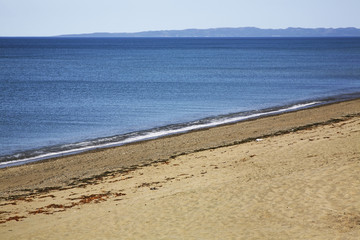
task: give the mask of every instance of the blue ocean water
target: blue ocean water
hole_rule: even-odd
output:
[[[0,38],[0,162],[17,161],[25,159],[50,156],[54,153],[91,148],[95,146],[139,140],[146,136],[155,137],[167,134],[225,122],[229,119],[241,119],[246,116],[289,108],[294,105],[305,106],[310,103],[320,103],[360,93],[360,38]]]

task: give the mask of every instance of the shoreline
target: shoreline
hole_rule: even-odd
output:
[[[24,191],[24,195],[19,196],[20,191],[14,191],[7,197],[0,198],[0,235],[6,239],[87,239],[92,238],[109,239],[221,239],[358,239],[360,232],[360,161],[359,139],[360,135],[360,99],[291,113],[179,135],[135,144],[130,147],[84,153],[68,159],[82,164],[80,169],[66,168],[64,160],[50,161],[46,164],[35,163],[29,165],[29,173],[24,166],[6,169],[15,174],[6,181],[0,179],[1,186],[28,179],[21,187],[30,186],[29,182],[43,184],[47,187]],[[94,170],[102,160],[114,166],[127,155],[131,159],[131,166],[109,170],[88,178],[71,179],[56,187],[49,187],[49,173],[64,175],[72,171],[76,173]],[[135,164],[136,157],[149,159],[141,164]],[[37,171],[36,178],[31,178],[32,171]],[[0,178],[9,173],[1,170]],[[175,150],[180,152],[168,157]]]
[[[286,133],[317,125],[328,124],[332,121],[340,121],[348,116],[360,113],[360,99],[346,101],[318,106],[272,116],[267,116],[229,124],[182,133],[120,146],[93,150],[73,155],[54,158],[18,166],[0,169],[0,197],[7,197],[16,195],[31,194],[47,189],[53,189],[71,185],[76,185],[87,180],[112,173],[126,171],[158,162],[163,162],[178,156],[205,150],[234,145],[267,137]]]
[[[137,131],[116,135],[108,136],[85,140],[80,142],[67,143],[15,152],[11,154],[0,156],[0,169],[10,167],[67,156],[74,155],[99,149],[105,149],[140,142],[186,133],[194,131],[216,127],[261,118],[268,116],[273,116],[289,112],[292,112],[309,108],[319,107],[331,104],[354,100],[360,98],[360,92],[349,93],[331,96],[323,98],[317,98],[291,103],[281,106],[275,106],[258,110],[254,110],[227,114],[209,117],[188,122],[173,124]]]
[[[64,145],[69,146],[74,145],[72,146],[82,145],[86,143],[98,142],[103,141],[103,143],[99,143],[92,145],[84,146],[77,148],[71,148],[60,150],[63,145],[46,147],[37,149],[29,150],[8,155],[2,156],[2,158],[7,158],[11,160],[0,162],[0,168],[4,168],[23,165],[24,164],[34,163],[39,161],[50,160],[55,158],[74,155],[100,149],[105,149],[115,147],[157,139],[165,137],[178,135],[205,129],[233,124],[250,120],[254,120],[268,116],[273,116],[288,112],[292,112],[313,107],[330,104],[332,102],[312,101],[310,102],[304,102],[286,105],[282,107],[278,107],[268,108],[256,111],[242,112],[216,116],[184,123],[174,124],[138,131],[117,135],[97,138],[84,141],[85,142],[68,143]],[[35,156],[31,156],[31,152],[41,152],[46,150],[44,149],[60,149],[52,152],[45,152],[41,155]],[[28,157],[12,160],[10,156],[16,156],[18,155],[29,155]],[[111,140],[116,139],[124,137],[124,139],[120,140]],[[176,126],[173,129],[172,126]],[[131,137],[125,137],[129,135]]]

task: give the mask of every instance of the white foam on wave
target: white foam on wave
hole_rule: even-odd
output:
[[[211,122],[183,127],[182,128],[174,129],[162,130],[148,133],[143,135],[131,137],[120,141],[96,145],[87,146],[73,149],[55,152],[42,154],[38,156],[23,159],[4,162],[0,162],[0,168],[20,165],[41,160],[78,153],[99,148],[105,148],[114,146],[118,146],[130,143],[142,141],[180,133],[188,132],[194,130],[212,127],[221,125],[243,121],[248,119],[257,118],[262,116],[278,114],[284,112],[298,110],[313,105],[321,103],[320,101],[310,102],[311,103],[297,104],[286,108],[265,112],[255,113],[250,115],[234,117],[230,118],[218,119]],[[85,142],[81,143],[73,144],[80,146],[91,142]],[[70,146],[71,144],[66,145]]]

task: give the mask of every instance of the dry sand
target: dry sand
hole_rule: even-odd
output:
[[[92,152],[31,165],[0,170],[0,188],[3,198],[0,202],[0,239],[7,239],[360,239],[360,100],[347,102],[230,125],[122,147]],[[65,164],[77,160],[82,163],[71,169]],[[102,159],[111,166],[104,166],[98,158]],[[98,177],[83,179],[94,174]],[[121,166],[118,159],[125,159]]]

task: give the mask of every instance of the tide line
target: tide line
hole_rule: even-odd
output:
[[[218,119],[205,123],[196,124],[175,129],[171,129],[154,131],[150,131],[143,135],[138,136],[130,137],[124,140],[101,144],[97,145],[93,145],[77,148],[55,152],[44,153],[37,156],[27,158],[8,161],[4,162],[0,162],[0,168],[20,165],[28,163],[47,159],[75,154],[95,149],[112,147],[117,146],[125,145],[125,144],[143,141],[162,137],[170,135],[178,134],[200,129],[213,127],[242,121],[269,115],[275,115],[280,113],[293,111],[308,107],[314,105],[322,103],[323,102],[317,101],[307,103],[294,105],[289,107],[271,111],[255,113],[250,115],[233,117],[227,118]],[[73,145],[80,145],[77,143]],[[71,144],[68,144],[69,147]]]

